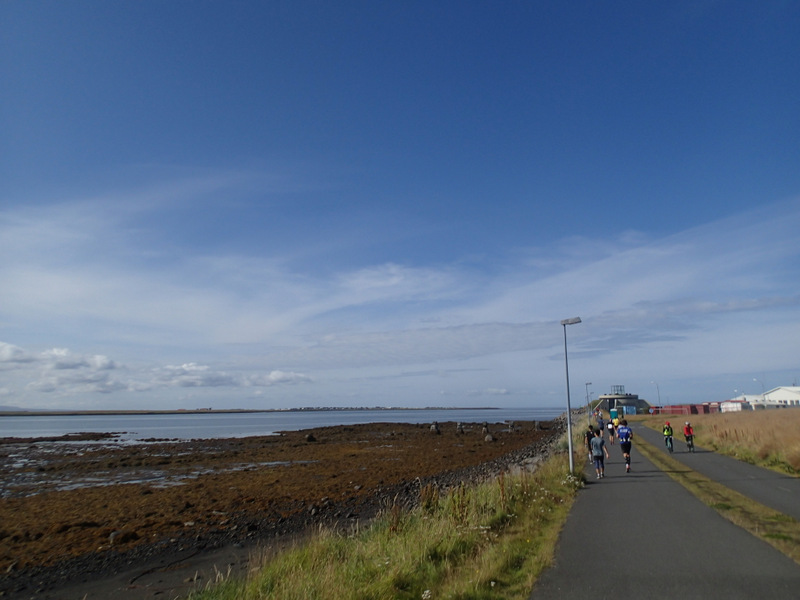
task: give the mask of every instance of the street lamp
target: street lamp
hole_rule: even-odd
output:
[[[565,361],[566,382],[567,390],[567,428],[568,440],[569,462],[569,468],[571,474],[574,470],[574,462],[572,437],[571,416],[569,377],[568,362],[566,326],[569,325],[581,323],[580,317],[573,317],[575,318],[566,319],[561,321],[564,331]]]
[[[591,425],[592,411],[591,412],[590,401],[590,396],[588,387],[593,384],[591,382],[585,382],[586,392],[587,414],[589,425]]]
[[[653,381],[650,382],[655,385],[656,385],[657,388],[658,398],[659,409],[661,409],[661,404],[660,389],[657,382]]]

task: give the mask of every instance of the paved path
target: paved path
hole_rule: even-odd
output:
[[[674,452],[671,456],[692,469],[740,493],[782,513],[791,516],[800,522],[800,478],[795,478],[742,462],[738,460],[697,447],[694,454],[689,453],[682,434],[676,434],[674,438]],[[664,444],[662,434],[642,425],[635,425],[634,435],[645,439],[663,452],[668,453]],[[684,420],[672,422],[675,431],[682,431]]]
[[[597,481],[590,465],[585,463],[589,483],[579,494],[564,528],[557,548],[554,566],[544,572],[530,596],[531,600],[574,598],[613,599],[655,598],[688,599],[724,598],[728,600],[762,598],[796,600],[800,595],[800,566],[764,542],[722,518],[637,452],[634,438],[632,472],[626,475],[619,445],[609,447],[611,458],[606,467],[606,478]]]

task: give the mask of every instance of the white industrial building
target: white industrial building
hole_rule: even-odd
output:
[[[800,386],[784,386],[775,388],[769,391],[764,394],[764,404],[777,407],[800,406]]]
[[[751,409],[756,410],[772,408],[800,407],[800,386],[781,386],[768,391],[761,395],[742,395],[729,401],[720,403],[720,408],[722,412],[728,412]]]
[[[735,399],[731,400],[720,402],[719,406],[720,412],[726,413],[729,412],[736,412],[753,410],[752,404],[747,399]]]

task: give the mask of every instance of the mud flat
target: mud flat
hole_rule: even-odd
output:
[[[136,444],[113,442],[113,435],[44,440],[1,440],[0,456],[0,597],[58,597],[53,591],[87,582],[95,582],[123,571],[167,561],[169,556],[197,556],[223,548],[291,537],[319,524],[345,525],[366,521],[392,502],[413,505],[420,486],[432,482],[445,488],[463,481],[475,481],[516,465],[541,459],[564,426],[558,421],[488,424],[490,441],[480,424],[465,424],[463,434],[454,423],[440,423],[438,434],[427,424],[376,423],[287,432],[276,436],[186,441],[155,440]]]

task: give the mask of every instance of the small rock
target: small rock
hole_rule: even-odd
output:
[[[113,532],[109,535],[109,541],[111,545],[118,544],[122,544],[139,539],[139,535],[135,532],[122,530],[118,530]]]

